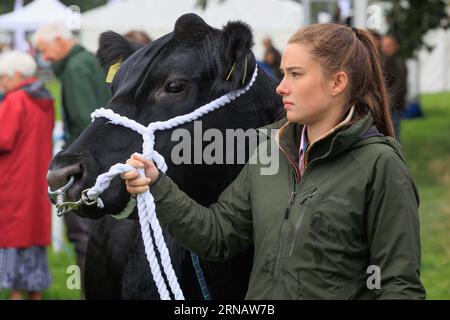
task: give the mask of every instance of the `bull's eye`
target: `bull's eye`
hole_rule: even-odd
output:
[[[186,83],[184,81],[178,80],[172,80],[168,82],[165,87],[165,92],[174,94],[182,92],[186,87]]]

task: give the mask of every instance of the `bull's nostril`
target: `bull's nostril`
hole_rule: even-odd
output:
[[[54,170],[49,172],[47,176],[47,181],[49,186],[52,191],[56,190],[62,187],[68,183],[70,176],[76,175],[80,175],[83,171],[82,167],[80,163],[77,163],[72,165]]]

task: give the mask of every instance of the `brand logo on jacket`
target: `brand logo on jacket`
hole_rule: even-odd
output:
[[[329,200],[345,206],[349,206],[350,205],[350,201],[346,199],[340,198],[333,195],[332,195],[327,199]]]

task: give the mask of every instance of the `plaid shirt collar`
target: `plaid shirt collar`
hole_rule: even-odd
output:
[[[304,125],[302,130],[301,137],[299,152],[299,160],[298,167],[300,171],[301,175],[303,175],[304,167],[305,167],[305,163],[304,163],[306,151],[308,147],[307,131],[307,127],[305,126]]]

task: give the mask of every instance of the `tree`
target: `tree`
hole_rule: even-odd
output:
[[[441,0],[419,0],[397,1],[391,0],[392,8],[388,14],[388,21],[390,25],[390,32],[400,40],[400,54],[405,58],[412,58],[420,49],[424,47],[430,51],[434,48],[426,43],[424,39],[425,34],[429,31],[441,27],[447,29],[449,26],[449,18],[447,14],[446,9],[448,2]]]
[[[7,13],[13,10],[14,6],[15,0],[4,0],[0,2],[0,14],[2,14]],[[24,0],[24,5],[28,4],[29,3],[33,1],[31,0]]]
[[[61,2],[65,5],[67,6],[76,5],[80,7],[81,11],[82,12],[104,5],[107,3],[107,0],[59,0]]]

